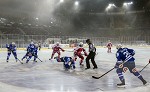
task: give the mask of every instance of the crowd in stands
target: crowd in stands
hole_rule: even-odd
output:
[[[148,13],[143,12],[139,13],[134,12],[136,13],[115,14],[104,14],[106,13],[100,14],[97,13],[93,14],[85,14],[83,13],[78,16],[73,16],[73,18],[69,17],[68,21],[65,21],[65,22],[60,19],[56,21],[52,24],[47,23],[49,24],[36,23],[36,21],[31,19],[32,20],[27,19],[26,21],[20,21],[18,20],[22,20],[17,18],[16,20],[13,18],[9,16],[10,17],[4,17],[0,19],[0,33],[3,34],[14,34],[33,35],[44,35],[63,36],[76,35],[80,36],[84,35],[85,36],[116,36],[120,35],[121,32],[127,33],[129,36],[131,31],[135,33],[136,34],[142,34],[140,33],[143,29],[147,33],[142,33],[146,35],[150,33],[146,30],[150,30],[150,15],[149,11]]]

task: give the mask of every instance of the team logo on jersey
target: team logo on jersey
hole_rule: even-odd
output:
[[[124,74],[128,69],[127,67],[124,67],[123,70]]]

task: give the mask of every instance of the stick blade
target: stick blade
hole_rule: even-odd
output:
[[[92,78],[97,79],[101,78],[100,77],[92,76]]]

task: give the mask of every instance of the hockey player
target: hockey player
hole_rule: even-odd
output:
[[[98,68],[96,62],[95,61],[96,49],[90,40],[91,39],[87,39],[86,42],[89,46],[89,53],[86,59],[86,67],[88,67],[84,69],[90,69],[90,65],[89,61],[91,58],[91,61],[94,67],[93,68],[93,69],[97,69]]]
[[[41,42],[39,42],[38,44],[39,52],[41,49]]]
[[[108,48],[107,52],[110,53],[111,53],[112,44],[110,40],[109,41],[107,44],[107,48]]]
[[[53,51],[50,59],[49,60],[53,59],[53,57],[55,54],[56,52],[58,55],[58,60],[60,60],[60,54],[61,56],[60,50],[64,52],[66,50],[63,50],[60,46],[58,41],[52,48]]]
[[[75,62],[78,56],[80,59],[80,66],[83,66],[83,62],[84,58],[82,52],[84,52],[84,55],[87,56],[86,50],[83,48],[83,42],[80,42],[78,46],[78,48],[77,46],[74,50],[74,58]]]
[[[77,68],[75,66],[75,62],[73,58],[71,57],[65,56],[60,58],[56,57],[53,59],[55,59],[59,62],[63,62],[64,69],[67,70],[72,68],[73,69]]]
[[[30,46],[31,48],[34,44],[32,41],[28,46],[26,52],[27,50],[27,52],[23,58],[22,57],[22,62],[25,57],[27,59],[29,52]]]
[[[35,44],[34,53],[33,54],[34,58],[34,62],[37,62],[36,59],[38,57],[37,52],[38,54],[38,49],[39,45],[37,44]]]
[[[135,53],[136,52],[132,49],[124,48],[123,49],[121,44],[120,44],[116,46],[116,47],[118,51],[117,50],[116,55],[117,61],[115,67],[117,70],[116,71],[118,75],[121,82],[120,84],[117,84],[117,86],[121,87],[125,85],[125,80],[123,75],[122,72],[125,72],[128,68],[129,70],[129,71],[139,78],[143,83],[144,86],[147,82],[143,79],[143,78],[141,74],[137,71],[134,60],[136,59],[133,57]]]
[[[6,47],[8,51],[7,56],[7,58],[6,62],[9,62],[9,58],[11,54],[11,52],[14,56],[16,60],[17,63],[18,58],[17,57],[17,53],[16,52],[17,48],[14,41],[13,43],[12,41],[12,43],[8,45],[7,43],[6,46]]]
[[[29,44],[28,48],[27,46],[27,51],[26,55],[21,59],[24,60],[22,59],[27,58],[26,63],[30,62],[29,61],[35,53],[34,50],[35,52],[35,46],[33,42],[30,43],[32,44]]]

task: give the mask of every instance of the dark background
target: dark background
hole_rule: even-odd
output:
[[[84,36],[89,37],[87,36],[104,37],[110,37],[131,36],[139,36],[137,37],[144,36],[150,36],[150,2],[149,0],[77,0],[80,2],[79,3],[78,7],[74,5],[75,0],[65,0],[61,4],[59,0],[0,0],[0,34],[13,34],[34,35],[39,35],[60,36]],[[130,2],[132,1],[133,2],[133,6],[132,4],[129,9],[123,9],[123,3],[126,2]],[[107,12],[105,10],[109,3],[113,3],[117,7],[115,7]]]

